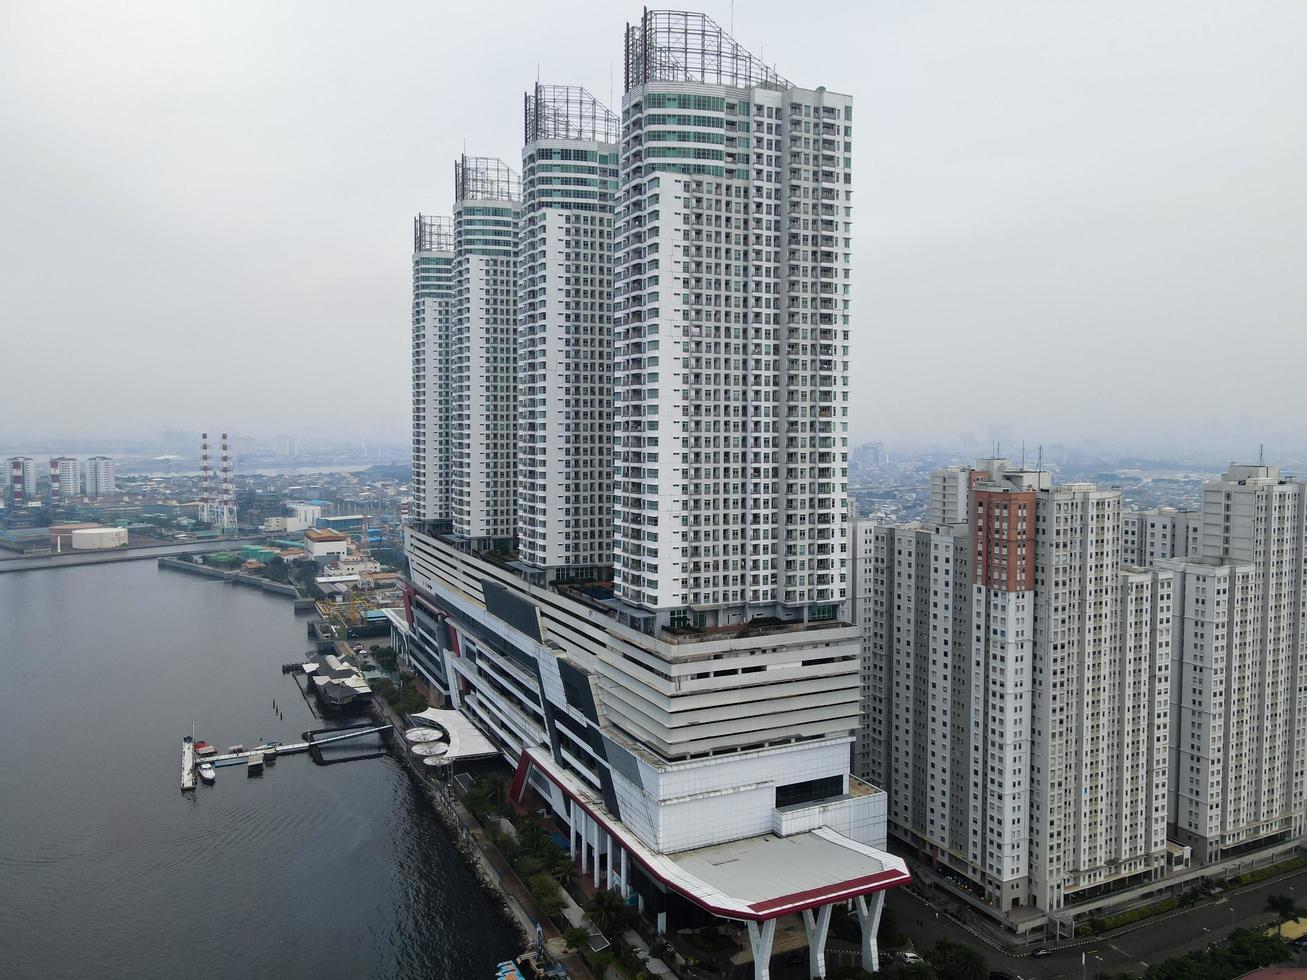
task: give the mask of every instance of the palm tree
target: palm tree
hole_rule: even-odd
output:
[[[1303,912],[1297,905],[1293,896],[1281,894],[1271,894],[1266,901],[1265,910],[1274,914],[1280,919],[1279,934],[1283,936],[1283,925],[1302,916]]]
[[[549,873],[561,884],[565,884],[571,877],[575,870],[575,866],[573,859],[564,854],[560,854],[549,867]]]
[[[552,843],[547,833],[537,824],[533,821],[527,821],[517,830],[518,844],[526,854],[543,857],[548,845]]]
[[[631,908],[615,890],[601,889],[595,893],[585,906],[584,910],[586,915],[599,931],[611,939],[619,936],[631,922],[632,918]]]

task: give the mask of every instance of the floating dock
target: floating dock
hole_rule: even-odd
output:
[[[266,743],[247,750],[240,746],[231,746],[239,751],[207,756],[203,761],[217,767],[245,764],[248,772],[257,772],[280,756],[304,752],[329,744],[389,731],[394,726],[388,724],[358,729],[335,730],[329,729],[303,732],[304,741],[286,744]],[[182,759],[182,790],[194,790],[196,781],[196,759],[193,736],[183,738]],[[315,753],[315,761],[321,760]]]
[[[182,742],[181,765],[181,791],[194,790],[196,785],[194,741],[192,736],[185,736]]]

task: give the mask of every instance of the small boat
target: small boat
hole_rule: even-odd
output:
[[[200,764],[197,771],[201,779],[207,784],[213,784],[216,779],[216,770],[212,764],[206,762]]]
[[[227,750],[228,754],[233,754],[243,752],[244,748],[243,744],[230,745]]]
[[[195,750],[197,756],[203,758],[210,757],[219,753],[217,747],[206,743],[198,743]]]

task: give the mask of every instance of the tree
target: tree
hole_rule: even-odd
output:
[[[1283,936],[1283,925],[1302,916],[1303,912],[1299,909],[1293,896],[1281,894],[1272,894],[1266,899],[1265,910],[1274,914],[1280,919],[1279,934]]]
[[[571,877],[575,870],[575,866],[572,859],[565,854],[561,853],[553,862],[549,869],[550,875],[561,884],[565,884]]]
[[[877,935],[878,946],[882,949],[896,949],[904,944],[905,939],[900,930],[899,918],[895,910],[886,903],[882,909]],[[860,942],[861,929],[859,925],[858,934],[855,940]]]
[[[1268,935],[1256,930],[1238,929],[1231,933],[1229,940],[1230,953],[1235,961],[1240,973],[1246,973],[1258,968],[1294,959],[1292,948],[1279,936]]]
[[[590,936],[587,929],[580,927],[569,927],[563,931],[563,938],[567,946],[574,951],[580,949],[587,941]]]
[[[601,889],[594,894],[584,907],[585,914],[600,932],[611,939],[620,935],[632,923],[633,917],[631,908],[617,892],[609,889]]]
[[[968,945],[941,939],[924,957],[931,964],[940,980],[988,980],[989,969],[985,960],[976,949]]]

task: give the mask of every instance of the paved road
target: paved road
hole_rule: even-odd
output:
[[[901,930],[911,937],[919,950],[930,946],[943,937],[980,948],[993,970],[1007,972],[1025,979],[1048,977],[1081,977],[1081,953],[1085,957],[1084,977],[1094,978],[1100,970],[1104,973],[1131,972],[1142,976],[1148,967],[1168,958],[1205,947],[1214,940],[1224,938],[1233,928],[1269,925],[1273,917],[1263,910],[1268,895],[1292,891],[1307,902],[1307,870],[1286,878],[1259,884],[1212,904],[1147,920],[1123,935],[1079,940],[1074,948],[1062,948],[1045,958],[1017,957],[1001,952],[927,903],[902,889],[892,890],[887,903],[897,912]]]

